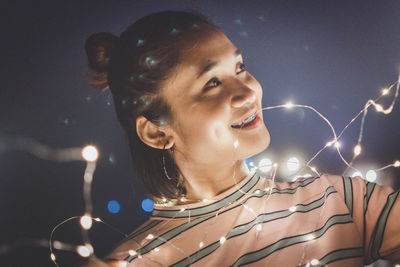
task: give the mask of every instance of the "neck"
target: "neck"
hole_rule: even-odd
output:
[[[229,189],[238,183],[248,175],[249,171],[244,161],[245,160],[238,160],[233,163],[224,165],[219,164],[218,166],[207,166],[196,164],[192,164],[195,166],[190,166],[185,163],[183,168],[179,168],[186,178],[184,184],[187,193],[185,198],[189,201],[197,201],[206,199],[210,199],[220,194]]]

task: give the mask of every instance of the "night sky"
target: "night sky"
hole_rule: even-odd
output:
[[[89,87],[84,75],[88,67],[83,43],[91,33],[106,31],[118,35],[136,20],[152,12],[168,9],[194,9],[203,13],[219,26],[243,53],[247,69],[258,79],[264,89],[263,106],[283,104],[288,101],[313,106],[328,118],[339,132],[364,106],[367,100],[379,97],[382,89],[397,81],[400,69],[400,1],[353,1],[335,0],[313,1],[170,1],[154,1],[8,1],[2,5],[1,77],[0,106],[0,266],[52,266],[46,244],[52,228],[62,220],[83,214],[82,182],[85,163],[77,161],[64,163],[40,159],[22,149],[12,145],[16,137],[30,138],[53,148],[81,147],[90,144],[97,146],[101,154],[94,178],[93,190],[94,214],[120,231],[128,233],[145,221],[149,214],[141,209],[141,200],[146,198],[144,190],[133,173],[127,140],[117,120],[110,92],[102,92]],[[308,110],[295,109],[289,110],[264,111],[264,120],[271,134],[271,145],[266,152],[251,159],[256,162],[266,154],[277,161],[285,160],[291,153],[301,154],[307,160],[332,138],[330,130],[322,120]],[[354,163],[361,168],[378,168],[400,159],[400,107],[397,101],[391,115],[378,114],[372,107],[366,119],[362,156]],[[91,234],[96,254],[103,256],[122,236],[117,230],[96,223]],[[312,163],[322,172],[341,174],[346,169],[334,149],[328,149]],[[55,239],[75,244],[81,244],[80,229],[76,219],[60,228],[55,235]],[[350,158],[360,130],[360,120],[356,120],[341,140],[343,156]],[[79,259],[73,252],[56,251],[60,266],[71,266]],[[384,184],[386,177],[399,177],[399,170],[392,168],[378,174]],[[121,206],[120,213],[112,214],[107,209],[108,200],[117,200]],[[382,100],[382,105],[387,106],[393,98],[393,93]],[[400,186],[397,179],[394,186]]]

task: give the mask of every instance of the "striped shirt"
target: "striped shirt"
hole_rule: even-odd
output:
[[[150,219],[126,238],[107,258],[116,259],[123,259],[128,262],[128,266],[255,266],[363,266],[381,258],[399,261],[400,257],[400,209],[399,192],[394,192],[391,188],[367,182],[359,177],[352,178],[330,175],[324,175],[315,178],[299,179],[294,183],[282,182],[272,184],[270,179],[263,178],[252,170],[248,176],[233,187],[207,202],[183,205],[169,206],[156,205]]]

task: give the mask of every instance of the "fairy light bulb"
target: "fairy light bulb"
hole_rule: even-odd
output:
[[[81,217],[80,222],[81,225],[83,229],[88,230],[92,227],[92,219],[90,215],[86,214],[85,215]]]
[[[291,109],[293,107],[293,103],[291,102],[287,102],[285,105],[286,108]]]
[[[135,250],[129,250],[128,252],[130,256],[134,256],[138,254],[137,253]]]
[[[180,211],[181,212],[185,211],[185,208],[181,208]]]
[[[202,248],[204,246],[204,242],[202,240],[199,244],[199,248]]]
[[[335,143],[335,147],[338,148],[339,148],[341,144],[340,143],[336,141]]]
[[[147,235],[146,239],[149,239],[150,240],[154,238],[154,235],[150,234],[148,235]]]
[[[157,247],[153,250],[156,252],[159,252],[160,250],[161,249]]]
[[[225,243],[226,239],[224,236],[220,238],[220,243],[221,245]]]
[[[396,167],[400,167],[400,160],[399,162],[398,160],[394,162],[393,166]]]
[[[98,151],[96,147],[91,145],[88,145],[83,148],[81,152],[82,157],[87,161],[92,162],[96,161],[98,158]]]
[[[256,229],[258,232],[262,230],[262,225],[260,224],[259,223],[256,227]]]
[[[293,212],[296,211],[296,207],[294,206],[293,206],[289,208],[289,211]]]
[[[127,267],[128,266],[128,262],[126,261],[122,261],[118,263],[118,267]]]
[[[361,146],[359,144],[355,146],[354,149],[354,155],[357,156],[361,154],[361,150],[362,150]]]
[[[50,257],[53,262],[55,262],[56,258],[56,256],[52,253],[51,252]]]
[[[309,262],[312,263],[310,264],[314,266],[319,264],[319,260],[317,259],[313,259]]]
[[[377,104],[376,103],[375,108],[378,112],[382,112],[383,111],[383,107],[379,104]]]
[[[81,245],[77,247],[77,253],[82,257],[89,257],[93,252],[93,247],[89,244],[85,244],[87,245]]]
[[[382,90],[382,95],[387,95],[389,91],[389,89],[385,88]]]

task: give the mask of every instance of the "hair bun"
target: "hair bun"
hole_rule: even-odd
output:
[[[103,32],[93,34],[86,40],[85,47],[90,69],[94,71],[99,73],[107,71],[108,64],[112,51],[116,47],[118,42],[119,42],[119,38],[113,34],[104,32]]]
[[[104,90],[108,88],[107,74],[110,58],[119,41],[118,37],[110,33],[101,32],[93,34],[87,39],[85,43],[85,47],[86,53],[88,60],[89,69],[95,72],[95,74],[87,74],[89,80],[89,84],[94,87],[98,89]]]

